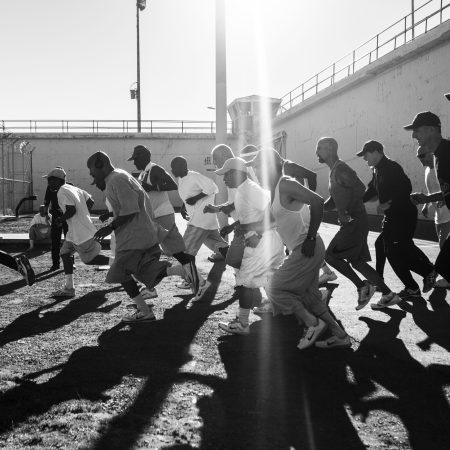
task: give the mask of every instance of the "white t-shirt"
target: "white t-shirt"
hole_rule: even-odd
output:
[[[64,184],[58,191],[57,196],[59,205],[63,212],[66,213],[66,206],[75,206],[76,212],[71,218],[67,219],[68,228],[68,232],[65,239],[69,242],[73,242],[75,245],[79,245],[93,238],[93,237],[97,230],[92,222],[86,201],[92,197],[85,191],[69,184]]]
[[[263,189],[258,184],[248,179],[238,186],[234,201],[237,217],[241,224],[247,224],[260,221],[264,219],[264,212],[270,205],[270,195],[268,191]]]
[[[432,205],[434,212],[435,223],[440,224],[445,223],[450,221],[450,211],[446,205],[444,201],[432,202]],[[430,194],[441,191],[441,188],[437,178],[435,170],[427,167],[425,169],[425,183],[427,188],[428,194]]]
[[[170,201],[169,196],[167,191],[150,191],[146,193],[149,197],[153,212],[155,218],[175,213],[174,209]],[[141,184],[141,186],[144,181],[147,184],[152,185],[150,178],[150,172],[155,164],[151,162],[146,166],[143,172],[141,172],[138,178]]]
[[[179,186],[178,190],[181,198],[185,203],[187,212],[190,217],[189,224],[204,229],[209,230],[218,229],[217,214],[207,213],[203,212],[204,207],[208,204],[214,204],[215,195],[218,191],[217,185],[209,178],[195,171],[188,171],[186,176],[179,178]],[[207,194],[207,195],[195,203],[195,205],[189,205],[184,201],[201,193]]]
[[[34,225],[45,225],[50,226],[51,224],[51,214],[48,214],[49,217],[47,218],[46,216],[42,217],[40,213],[37,213],[33,218],[31,222],[30,223],[29,228],[30,228]]]

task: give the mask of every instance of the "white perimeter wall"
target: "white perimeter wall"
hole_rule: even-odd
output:
[[[413,189],[424,190],[423,169],[415,155],[417,143],[411,139],[411,134],[401,127],[409,123],[417,112],[430,110],[439,115],[441,119],[444,137],[450,135],[450,102],[445,99],[443,94],[450,91],[450,23],[444,23],[436,29],[382,58],[299,105],[277,117],[274,124],[274,133],[282,131],[287,132],[286,157],[318,172],[318,192],[327,197],[328,167],[319,164],[315,155],[316,141],[323,136],[332,136],[339,142],[339,156],[353,167],[365,183],[371,179],[371,172],[362,158],[354,157],[366,140],[375,139],[383,143],[388,156],[401,164],[413,183]],[[376,213],[375,204],[368,206],[369,212]]]
[[[141,144],[145,145],[152,151],[152,161],[162,166],[170,173],[170,162],[176,156],[183,156],[187,159],[189,169],[208,175],[216,181],[216,177],[204,164],[205,157],[210,156],[211,149],[215,146],[215,136],[202,134],[165,134],[153,135],[143,134],[138,136],[134,135],[118,135],[114,134],[104,135],[46,134],[26,134],[19,136],[30,142],[31,146],[36,146],[33,155],[33,172],[34,194],[38,196],[38,200],[33,204],[36,211],[39,204],[43,203],[47,180],[41,177],[56,166],[61,166],[67,171],[67,180],[87,191],[93,196],[95,203],[94,209],[105,209],[103,194],[95,186],[91,186],[92,179],[89,174],[86,164],[88,157],[98,150],[102,150],[108,154],[115,166],[131,172],[136,171],[132,161],[127,161],[133,151],[134,146]],[[179,203],[177,195],[172,195],[171,199],[175,204]],[[229,146],[233,147],[233,140],[230,136]]]

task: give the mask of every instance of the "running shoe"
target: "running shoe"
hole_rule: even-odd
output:
[[[201,300],[211,285],[211,284],[212,283],[207,280],[203,280],[203,283],[200,285],[196,295],[195,296],[192,300],[194,302]]]
[[[57,298],[71,298],[75,297],[75,289],[73,288],[69,288],[65,287],[52,293],[51,296]]]
[[[334,336],[322,341],[316,341],[315,346],[319,348],[324,349],[339,348],[337,347],[344,348],[349,347],[351,346],[351,342],[350,338],[347,334],[345,337],[341,338]]]
[[[406,288],[404,289],[398,293],[398,296],[403,300],[414,298],[419,298],[421,297],[421,293],[420,288],[414,289]]]
[[[219,262],[224,261],[225,258],[219,253],[214,253],[207,257],[208,261],[215,263],[215,262]]]
[[[18,270],[24,278],[26,282],[29,286],[33,285],[35,281],[35,274],[33,269],[28,259],[25,255],[20,255],[20,256],[16,258],[16,261]]]
[[[158,297],[158,294],[156,288],[152,288],[152,289],[145,287],[140,290],[140,294],[141,294],[143,299],[146,300]]]
[[[376,303],[371,304],[371,308],[374,310],[384,309],[384,308],[395,305],[401,302],[403,300],[396,294],[397,293],[391,292],[387,294],[382,296],[378,302]]]
[[[437,272],[433,269],[423,280],[423,288],[421,292],[426,293],[433,289],[434,286],[436,282]]]
[[[189,284],[193,294],[196,295],[198,292],[200,286],[200,281],[195,261],[192,261],[182,266],[185,272],[186,276],[186,280]]]
[[[247,335],[250,333],[249,326],[249,325],[243,326],[237,317],[231,321],[227,323],[225,322],[219,322],[218,326],[222,330],[227,332],[231,334]]]
[[[187,289],[185,290],[191,289],[191,285],[186,281],[184,281],[182,282],[177,284],[176,287],[180,289]]]
[[[140,311],[135,311],[135,312],[129,315],[122,318],[122,322],[129,324],[134,323],[140,323],[151,322],[156,321],[156,318],[152,312],[146,314]]]
[[[319,285],[322,285],[332,281],[334,281],[338,278],[336,273],[332,271],[333,272],[327,273],[322,273],[319,277]]]
[[[355,309],[360,310],[366,306],[370,301],[376,290],[376,286],[373,285],[366,281],[365,282],[365,286],[361,288],[358,289],[358,303]]]
[[[327,327],[326,323],[318,317],[318,324],[315,326],[305,328],[303,335],[298,344],[297,347],[300,350],[307,348],[314,344]]]
[[[439,288],[443,288],[450,289],[450,282],[449,282],[443,278],[440,279],[435,282],[435,287]]]

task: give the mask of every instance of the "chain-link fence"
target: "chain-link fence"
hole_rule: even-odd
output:
[[[21,212],[31,212],[33,209],[33,184],[32,177],[33,165],[32,161],[34,148],[29,142],[18,137],[6,129],[3,122],[0,122],[0,189],[0,214],[5,215],[16,215],[16,211],[22,203]]]

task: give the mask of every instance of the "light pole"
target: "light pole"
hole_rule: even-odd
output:
[[[140,134],[141,130],[141,94],[140,71],[140,40],[139,21],[139,17],[140,11],[144,10],[146,6],[146,0],[137,0],[136,5],[136,20],[137,42],[137,76],[136,89],[137,111],[137,130]]]
[[[225,4],[225,0],[216,0],[215,5],[216,43],[216,101],[216,144],[227,144],[227,100],[226,77],[226,20],[225,16],[226,12]]]

